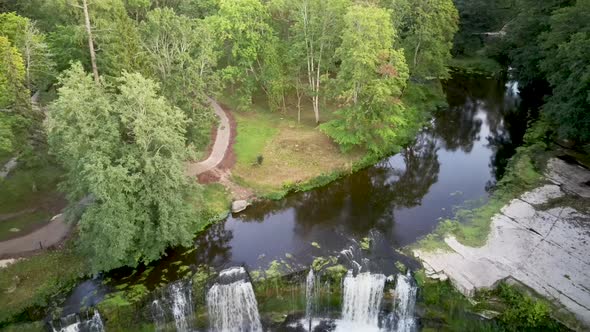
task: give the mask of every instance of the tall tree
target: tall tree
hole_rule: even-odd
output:
[[[322,81],[326,80],[325,74],[334,66],[334,59],[335,51],[340,44],[340,37],[344,23],[343,18],[347,8],[350,4],[350,0],[296,0],[294,5],[295,15],[295,21],[292,27],[296,47],[302,48],[302,52],[297,52],[305,57],[301,60],[303,69],[307,78],[308,88],[307,90],[312,100],[313,107],[316,123],[320,123],[320,101],[323,92]]]
[[[507,27],[506,46],[511,66],[515,69],[516,77],[523,86],[531,85],[544,81],[544,75],[540,67],[540,63],[543,58],[543,53],[542,44],[539,39],[542,34],[550,30],[550,19],[551,13],[555,10],[572,4],[574,0],[550,0],[546,1],[528,0],[516,0],[516,7],[517,14]]]
[[[252,103],[252,97],[258,85],[262,88],[270,99],[275,98],[275,77],[281,72],[276,70],[277,63],[280,59],[277,54],[276,45],[276,39],[273,29],[268,23],[269,15],[267,9],[260,0],[220,0],[218,13],[211,18],[217,32],[219,41],[224,45],[226,57],[226,66],[222,69],[221,74],[225,81],[238,88],[239,107],[245,108]]]
[[[330,136],[345,149],[357,146],[362,146],[377,154],[390,152],[395,143],[395,139],[404,129],[407,110],[399,99],[410,75],[402,51],[393,48],[396,37],[389,11],[378,7],[354,5],[350,7],[344,19],[345,27],[342,33],[342,44],[337,52],[341,65],[336,80],[336,86],[339,98],[343,108],[337,112],[339,118],[322,125],[321,129]]]
[[[59,96],[50,109],[48,120],[48,128],[51,147],[68,172],[64,187],[70,199],[74,200],[89,194],[94,198],[94,202],[85,211],[80,221],[80,247],[87,255],[94,271],[108,270],[121,266],[135,266],[141,262],[148,263],[159,258],[169,246],[190,245],[193,233],[200,222],[195,208],[186,203],[187,198],[195,188],[191,186],[184,174],[184,162],[186,155],[184,140],[185,117],[179,109],[170,105],[167,100],[157,95],[158,84],[137,74],[124,73],[118,81],[118,94],[108,93],[102,85],[94,83],[92,77],[85,73],[80,64],[75,64],[60,80]]]
[[[390,2],[394,14],[393,18],[401,39],[401,43],[406,52],[406,59],[410,67],[411,76],[420,78],[444,78],[448,76],[447,64],[451,57],[451,51],[455,34],[458,30],[459,19],[457,10],[452,0],[395,0]]]
[[[32,91],[41,88],[54,78],[54,64],[51,53],[45,39],[45,35],[38,30],[35,23],[29,19],[18,15],[14,13],[2,13],[0,16],[0,35],[7,37],[10,42],[16,47],[22,56],[25,69],[25,80],[28,89]]]
[[[550,30],[541,36],[543,52],[543,58],[540,62],[540,66],[552,88],[552,95],[548,98],[543,110],[555,124],[559,135],[563,138],[567,138],[576,141],[585,142],[590,141],[590,0],[578,0],[574,6],[566,7],[555,11],[550,19]]]
[[[217,76],[214,70],[219,56],[218,43],[215,39],[215,34],[210,20],[202,20],[192,19],[182,15],[176,15],[173,10],[167,8],[163,9],[158,8],[147,13],[146,20],[140,25],[143,47],[148,56],[151,72],[162,84],[164,93],[169,100],[184,111],[189,121],[187,125],[187,135],[189,142],[194,144],[201,150],[204,146],[204,142],[209,138],[212,115],[206,96],[217,89]]]
[[[99,76],[97,64],[96,59],[96,54],[94,48],[94,41],[92,35],[92,29],[91,25],[89,12],[88,7],[87,0],[82,0],[82,7],[84,14],[84,19],[87,36],[91,63],[93,75],[95,82],[98,83],[100,79]]]
[[[24,64],[17,48],[12,45],[6,37],[0,36],[0,150],[11,152],[15,151],[27,144],[28,137],[26,134],[30,124],[28,117],[30,109],[29,99],[30,93],[25,84],[25,71]]]

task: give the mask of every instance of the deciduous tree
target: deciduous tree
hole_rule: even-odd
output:
[[[391,21],[390,12],[379,7],[355,5],[350,7],[344,19],[345,27],[342,33],[342,44],[337,53],[341,63],[336,82],[336,88],[343,108],[337,112],[339,118],[322,125],[321,129],[329,135],[345,149],[357,146],[362,146],[377,154],[390,152],[395,143],[395,139],[404,129],[407,109],[403,105],[400,98],[409,76],[408,70],[402,50],[397,50],[393,47],[396,36]]]
[[[80,247],[90,260],[94,271],[108,270],[121,266],[135,266],[141,262],[148,263],[159,258],[169,246],[189,245],[200,219],[195,208],[186,203],[187,198],[195,188],[191,186],[184,174],[184,162],[186,155],[184,132],[186,119],[180,110],[158,95],[158,84],[137,74],[124,73],[118,81],[118,94],[108,93],[101,84],[95,84],[90,76],[85,73],[80,64],[76,64],[60,78],[59,98],[51,106],[48,119],[48,128],[51,147],[67,171],[67,179],[63,187],[72,201],[88,195],[94,199],[92,204],[86,209],[80,221]]]

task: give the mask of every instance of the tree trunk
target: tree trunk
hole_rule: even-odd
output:
[[[418,55],[420,50],[421,42],[421,36],[418,41],[417,45],[415,49],[413,63],[414,67],[414,71],[416,71],[416,69],[418,61]]]
[[[301,102],[302,94],[300,90],[300,85],[299,78],[296,84],[297,103],[298,117],[298,123],[300,123],[301,119]]]
[[[90,20],[88,11],[87,0],[83,0],[83,7],[85,20],[85,24],[88,36],[88,40],[91,62],[94,79],[97,84],[99,83],[99,76],[96,61],[96,57],[93,42]]]

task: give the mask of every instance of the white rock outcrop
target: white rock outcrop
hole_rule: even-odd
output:
[[[439,279],[441,274],[446,275],[459,291],[468,296],[472,296],[475,290],[495,287],[502,280],[513,279],[527,286],[556,303],[560,303],[586,326],[590,328],[590,217],[570,207],[557,207],[542,211],[534,207],[565,195],[558,185],[544,185],[513,200],[492,218],[490,235],[485,245],[479,248],[468,247],[461,244],[452,235],[444,240],[453,251],[440,250],[433,252],[415,250],[414,254],[422,260],[428,275]],[[548,178],[558,179],[563,182],[554,181],[567,188],[568,193],[583,193],[586,189],[579,181],[587,178],[590,172],[584,169],[567,170],[571,165],[552,159],[550,163]],[[567,178],[568,174],[574,176],[575,180]],[[582,170],[588,174],[581,174]]]

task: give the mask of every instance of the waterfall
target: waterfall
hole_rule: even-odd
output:
[[[258,311],[257,303],[252,285],[249,280],[246,272],[243,267],[226,269],[221,272],[217,281],[210,289],[207,294],[207,301],[210,323],[210,330],[218,332],[262,332],[262,327]]]
[[[415,303],[416,301],[417,288],[409,269],[406,275],[399,274],[397,277],[397,281],[395,291],[394,305],[395,305],[394,311],[396,319],[396,327],[395,331],[400,332],[413,332],[416,328],[416,324],[414,314]]]
[[[352,322],[371,326],[378,327],[378,319],[384,288],[386,277],[382,274],[360,273],[355,277],[350,269],[343,282],[343,304],[342,317],[344,321]]]
[[[314,276],[313,269],[310,268],[310,270],[307,276],[306,281],[306,319],[309,323],[308,330],[311,331],[312,320],[313,312],[314,290],[314,282],[315,278]]]
[[[152,319],[154,322],[154,326],[155,324],[156,331],[161,331],[163,328],[166,322],[166,316],[165,312],[160,303],[160,301],[156,300],[154,300],[151,304],[151,309]]]
[[[176,328],[178,332],[188,332],[193,315],[192,294],[191,290],[192,286],[190,283],[183,283],[179,282],[171,285],[170,289],[170,293],[172,301],[172,314],[175,322]]]
[[[101,318],[99,313],[96,309],[93,315],[89,320],[81,321],[78,314],[72,314],[67,316],[60,319],[61,328],[58,330],[53,327],[53,332],[104,332],[104,326]]]

